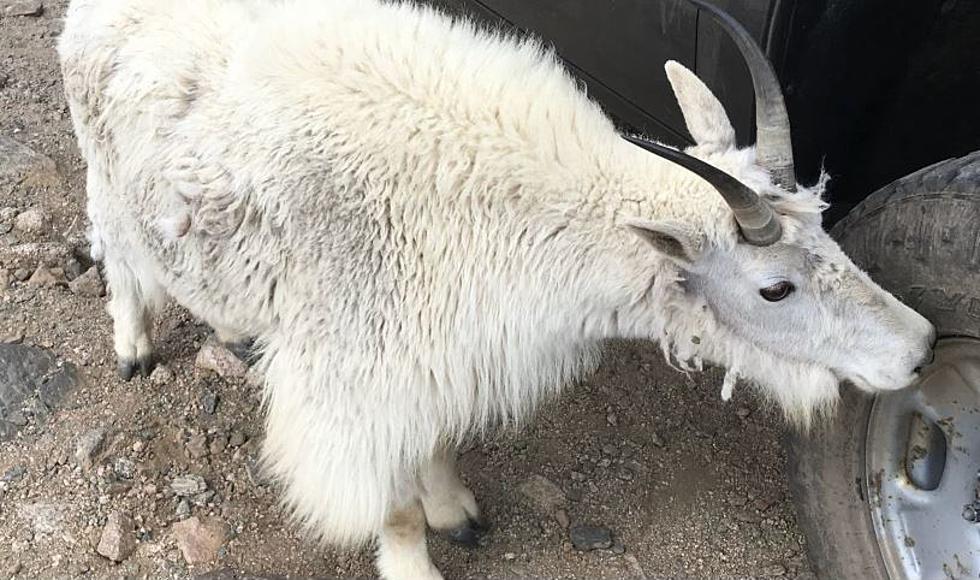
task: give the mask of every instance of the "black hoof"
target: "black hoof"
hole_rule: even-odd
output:
[[[138,370],[140,376],[148,378],[152,372],[154,365],[153,356],[146,356],[133,360],[120,360],[117,365],[117,369],[120,376],[124,381],[130,381]]]
[[[134,375],[135,367],[135,361],[129,360],[120,360],[117,364],[117,372],[124,381],[130,381]]]
[[[145,378],[149,378],[154,368],[155,364],[152,356],[147,356],[137,360],[140,371],[141,376]]]
[[[469,518],[466,523],[456,528],[446,531],[445,533],[449,540],[455,543],[468,548],[474,548],[479,546],[479,540],[489,529],[485,521],[481,519],[477,519]]]

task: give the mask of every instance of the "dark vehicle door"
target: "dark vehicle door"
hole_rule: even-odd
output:
[[[667,59],[677,60],[698,73],[726,105],[742,141],[749,142],[752,123],[752,95],[747,73],[734,47],[708,18],[700,19],[696,8],[685,0],[433,0],[429,2],[475,16],[485,21],[535,35],[554,47],[575,75],[585,82],[590,94],[621,124],[678,145],[688,143],[688,136],[662,67]],[[765,45],[771,13],[780,0],[717,0],[718,4],[730,12]]]

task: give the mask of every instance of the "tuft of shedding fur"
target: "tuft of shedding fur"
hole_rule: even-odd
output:
[[[284,484],[284,501],[300,525],[320,540],[352,546],[379,537],[379,563],[387,577],[439,577],[425,553],[424,520],[464,524],[477,515],[471,493],[453,475],[448,453],[466,438],[525,422],[541,402],[595,368],[603,340],[616,337],[657,340],[669,362],[686,371],[711,363],[731,369],[781,407],[789,420],[804,427],[835,404],[840,378],[859,375],[871,390],[907,381],[931,327],[859,273],[819,227],[824,181],[791,195],[773,186],[751,148],[737,151],[730,123],[705,85],[675,64],[669,68],[687,123],[702,141],[688,151],[723,169],[769,199],[783,224],[784,240],[770,248],[747,248],[722,197],[698,176],[628,144],[550,53],[535,42],[515,40],[407,3],[366,0],[111,0],[72,0],[58,48],[76,135],[86,161],[92,248],[106,262],[117,356],[123,364],[151,356],[151,317],[168,295],[226,336],[257,336],[267,421],[262,463]],[[801,289],[791,303],[770,307],[757,294],[775,279],[793,280]]]

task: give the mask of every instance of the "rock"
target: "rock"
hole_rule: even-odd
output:
[[[175,378],[173,371],[167,366],[163,364],[160,364],[155,366],[155,367],[151,374],[150,378],[153,383],[159,385],[167,385],[173,382]]]
[[[132,480],[136,473],[136,467],[133,461],[125,457],[118,457],[113,464],[113,470],[120,479],[128,480]]]
[[[7,290],[10,286],[11,274],[5,269],[0,269],[0,292]]]
[[[247,437],[243,433],[239,431],[234,431],[231,435],[228,442],[231,447],[239,447],[247,441]]]
[[[70,282],[68,284],[69,288],[73,294],[82,296],[101,297],[105,295],[105,287],[98,271],[97,267],[93,266]]]
[[[207,490],[207,484],[202,476],[192,474],[177,477],[173,479],[170,485],[171,490],[178,496],[183,497],[192,496],[203,492]]]
[[[171,525],[177,545],[187,563],[192,565],[210,562],[217,558],[219,550],[227,538],[228,528],[225,523],[215,518],[200,518],[194,516]]]
[[[115,562],[121,562],[131,555],[137,546],[137,542],[134,532],[136,526],[134,521],[127,515],[119,511],[114,511],[109,514],[108,520],[102,532],[96,551],[101,555]]]
[[[19,574],[23,570],[23,566],[21,562],[17,561],[13,561],[5,566],[2,573],[2,578],[12,578]]]
[[[208,341],[201,348],[196,358],[195,363],[198,368],[212,371],[224,378],[240,378],[245,376],[248,371],[248,366],[231,352],[230,350],[213,341]]]
[[[0,343],[13,344],[18,344],[22,343],[24,338],[24,334],[22,329],[14,329],[14,330],[0,334]]]
[[[190,501],[186,498],[182,498],[178,504],[176,511],[176,515],[179,520],[187,519],[191,514],[191,506]]]
[[[55,357],[46,350],[32,346],[16,344],[17,340],[8,340],[15,337],[5,337],[0,343],[0,441],[4,441],[18,432],[18,426],[14,422],[21,422],[17,416],[23,406],[31,401],[36,403],[34,412],[33,423],[38,424],[44,421],[52,411],[59,408],[64,397],[77,384],[78,376],[75,367],[69,363],[59,363]],[[23,332],[19,330],[14,332],[19,335],[22,340]]]
[[[660,435],[655,432],[651,432],[650,437],[651,442],[658,448],[663,448],[665,445],[665,441]]]
[[[736,410],[736,415],[741,419],[745,419],[751,414],[751,410],[745,407],[738,407]]]
[[[205,434],[201,433],[192,436],[188,441],[186,445],[186,449],[192,458],[199,459],[204,457],[208,454],[207,442],[207,438]]]
[[[39,208],[31,208],[21,213],[15,218],[14,225],[15,229],[19,232],[31,236],[36,236],[45,233],[50,223],[50,219],[46,212]]]
[[[28,284],[39,287],[52,287],[58,284],[61,280],[50,270],[44,266],[39,266],[34,272],[28,281]]]
[[[28,424],[28,420],[24,413],[21,409],[14,409],[7,413],[6,420],[13,425],[17,427],[23,427]]]
[[[777,563],[763,568],[760,572],[760,576],[764,578],[771,577],[780,577],[786,575],[786,568],[782,565]]]
[[[97,462],[103,450],[106,436],[106,430],[100,427],[88,431],[79,438],[76,448],[75,455],[76,463],[86,471],[90,470]]]
[[[228,438],[222,435],[217,435],[213,437],[209,445],[209,451],[212,456],[217,455],[224,451],[228,444]]]
[[[30,529],[25,529],[25,533],[31,533],[38,536],[50,536],[63,531],[63,526],[65,518],[64,506],[53,503],[38,502],[27,504],[22,504],[18,509],[20,517],[29,523]]]
[[[571,528],[569,533],[572,543],[576,549],[583,551],[588,551],[596,549],[607,549],[613,546],[612,534],[608,528],[602,527],[580,525]]]
[[[60,267],[72,258],[72,251],[66,244],[54,242],[32,242],[6,246],[0,245],[0,263],[5,264],[7,268],[22,269],[32,268],[39,264],[51,267]]]
[[[566,498],[564,493],[559,486],[548,479],[540,475],[534,475],[520,485],[519,490],[522,494],[528,498],[540,509],[546,512],[550,512],[566,503]]]
[[[44,8],[41,0],[1,0],[0,5],[4,16],[16,16],[21,17],[28,16],[33,17],[42,16]]]
[[[24,268],[19,268],[14,271],[13,275],[15,279],[22,282],[27,280],[30,276],[30,271]]]
[[[555,519],[558,524],[564,529],[568,528],[570,524],[570,520],[567,513],[564,509],[560,509],[555,512]]]
[[[204,412],[209,415],[213,415],[216,411],[219,399],[218,394],[208,388],[201,396],[201,405]]]
[[[5,483],[14,483],[21,480],[27,474],[27,466],[20,464],[12,467],[5,472],[0,478],[0,482]]]
[[[246,461],[245,467],[247,476],[252,484],[257,487],[266,487],[271,481],[266,472],[262,468],[260,463],[256,459],[250,458]]]
[[[84,266],[75,258],[70,258],[65,265],[65,269],[66,277],[70,280],[76,279],[84,273]]]
[[[614,457],[619,455],[618,450],[615,445],[609,444],[604,444],[601,448],[602,453],[610,456]]]

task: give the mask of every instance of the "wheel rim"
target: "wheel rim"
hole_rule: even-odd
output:
[[[917,389],[909,389],[877,397],[872,408],[866,442],[866,486],[873,525],[885,566],[892,579],[977,577],[980,572],[980,448],[980,339],[952,338],[939,341],[936,350],[936,360],[924,372]]]

